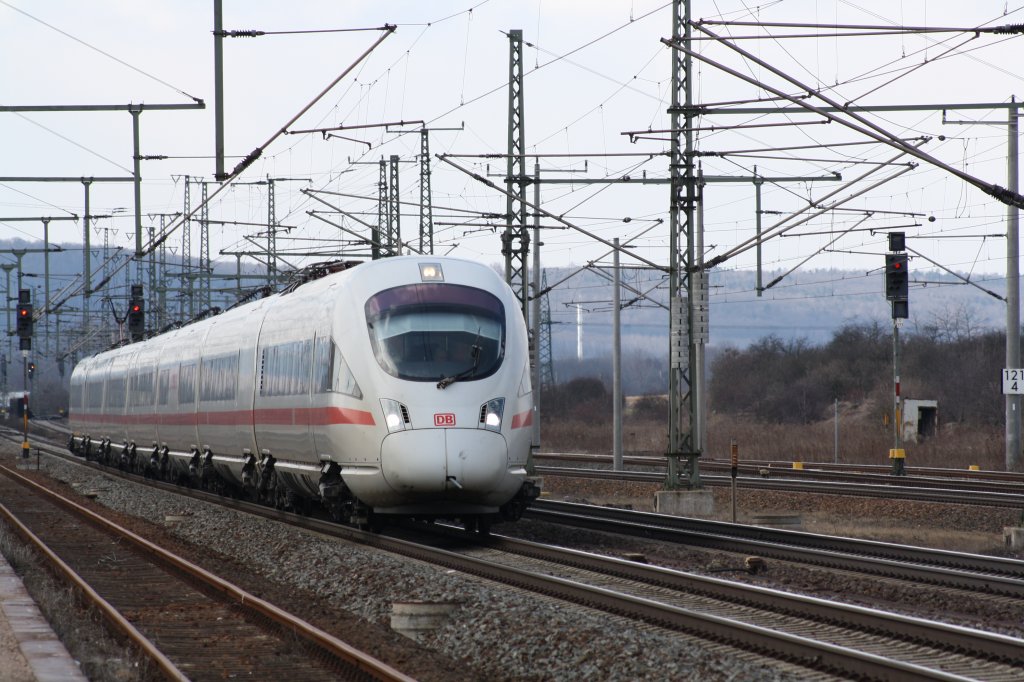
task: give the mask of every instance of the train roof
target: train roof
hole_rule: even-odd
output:
[[[175,323],[148,337],[142,342],[123,341],[81,360],[85,362],[109,353],[111,358],[139,351],[140,343],[170,337],[201,323],[221,319],[225,316],[245,313],[240,311],[250,311],[252,306],[269,305],[275,300],[316,284],[316,289],[327,288],[335,279],[352,277],[352,270],[361,265],[359,272],[371,277],[371,270],[392,268],[399,263],[415,262],[426,263],[450,263],[479,268],[498,279],[498,273],[488,266],[477,261],[445,256],[425,255],[409,255],[392,257],[371,261],[350,261],[336,260],[313,264],[293,273],[291,280],[279,292],[274,292],[267,286],[254,289],[249,295],[227,309],[213,308],[202,312],[191,320]]]

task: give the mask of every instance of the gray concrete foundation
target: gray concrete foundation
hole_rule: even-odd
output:
[[[457,604],[449,602],[407,601],[392,603],[391,628],[395,631],[416,641],[420,641],[445,624],[453,611],[457,608]]]
[[[1024,549],[1024,527],[1004,527],[1004,537],[1007,549],[1020,550]]]
[[[656,491],[655,496],[655,509],[657,513],[677,516],[698,517],[711,517],[714,513],[714,499],[711,490],[676,490]]]

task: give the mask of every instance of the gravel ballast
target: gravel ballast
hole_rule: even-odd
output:
[[[590,609],[570,605],[422,563],[298,530],[288,526],[107,477],[52,457],[42,457],[42,471],[107,508],[152,524],[182,544],[176,550],[211,569],[231,572],[229,579],[253,582],[245,588],[286,608],[302,603],[318,605],[299,608],[299,614],[421,680],[479,679],[498,680],[635,680],[639,679],[768,680],[793,679],[794,669],[725,647],[678,635]],[[446,624],[417,643],[389,630],[393,602],[409,601],[451,602],[457,605]],[[11,464],[14,447],[4,446],[5,459]]]

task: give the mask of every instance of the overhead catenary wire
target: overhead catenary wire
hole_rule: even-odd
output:
[[[1024,196],[994,183],[989,183],[950,165],[905,143],[901,139],[815,89],[807,86],[756,56],[703,28],[697,27],[718,39],[719,43],[726,46],[769,71],[827,103],[831,107],[843,110],[855,123],[808,103],[797,97],[787,95],[780,90],[754,78],[745,75],[671,40],[661,39],[665,44],[675,47],[695,58],[741,79],[775,93],[808,110],[823,116],[885,144],[901,150],[932,165],[947,171],[1002,202],[1024,209]]]
[[[396,28],[392,25],[387,25],[381,36],[321,92],[266,141],[247,156],[216,189],[186,215],[182,215],[168,226],[135,256],[111,267],[109,274],[93,288],[97,290],[101,289],[131,262],[149,255],[170,237],[186,220],[190,220],[213,200],[218,195],[232,184],[235,179],[254,161],[259,157],[263,150],[279,137],[296,121],[381,44]],[[73,296],[81,292],[77,290],[69,293],[62,299],[49,307],[49,312],[55,311],[65,304]],[[110,259],[104,264],[105,268],[113,259]]]
[[[98,53],[145,77],[155,81],[196,102],[202,102],[203,100],[171,84],[166,81],[147,72],[134,65],[92,45],[81,39],[13,5],[5,0],[0,0],[1,4],[18,13],[80,44],[85,47]]]
[[[901,194],[902,187],[894,187],[891,192],[887,191],[881,192],[878,194],[883,195],[887,195],[888,199],[895,202],[898,201]],[[479,193],[473,193],[474,196],[473,199],[468,202],[467,201],[467,205],[472,206],[486,206],[482,203],[477,203],[477,200],[479,200]],[[281,149],[281,145],[275,145],[273,150],[275,154],[280,154],[279,150]],[[289,210],[295,213],[299,213],[300,211],[294,208],[294,204],[289,205]],[[218,199],[218,200],[226,203],[222,194]],[[392,96],[390,99],[392,103],[395,101],[394,94],[392,91]],[[374,197],[367,196],[366,199],[369,200],[374,200]],[[479,240],[476,244],[484,243],[485,240]],[[272,156],[268,153],[266,153],[266,158],[270,158]],[[866,142],[863,144],[877,144],[873,142]],[[739,225],[743,224],[741,221],[737,221],[736,224]],[[581,139],[577,134],[575,141]],[[570,220],[578,221],[579,219],[578,217]],[[917,199],[916,194],[913,198],[915,202]],[[580,240],[580,243],[586,243],[585,240]],[[599,231],[598,230],[598,234],[607,234]],[[583,224],[593,229],[593,228],[585,223]],[[392,81],[392,86],[394,86],[395,80]],[[559,211],[552,209],[554,212],[558,213]],[[584,195],[582,194],[576,196],[581,197]],[[402,202],[405,203],[415,203],[413,202]],[[462,139],[468,139],[468,135],[467,137]],[[280,159],[277,163],[281,163]],[[456,192],[453,194],[457,195],[458,193]],[[308,220],[306,222],[314,222]],[[275,156],[275,159],[280,158]],[[550,36],[552,34],[545,34]],[[379,93],[379,87],[378,89],[378,95]],[[351,176],[354,178],[357,176]],[[298,153],[301,154],[301,151]],[[561,238],[561,235],[558,236]],[[360,190],[356,190],[357,192]],[[547,197],[547,193],[545,196]],[[592,213],[595,211],[591,211]],[[551,240],[554,242],[555,240]],[[557,246],[554,248],[558,248]],[[323,231],[326,232],[326,230]],[[657,260],[657,258],[654,259]],[[782,98],[777,98],[780,99]],[[499,183],[500,185],[500,180]],[[909,182],[908,185],[909,187]],[[308,201],[307,204],[308,206]]]

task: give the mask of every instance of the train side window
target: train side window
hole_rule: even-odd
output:
[[[126,393],[126,377],[122,374],[112,376],[107,380],[106,407],[107,410],[120,410],[125,407]]]
[[[71,410],[81,410],[84,406],[84,401],[83,403],[85,383],[83,379],[82,380],[81,376],[72,378],[70,387],[69,406]]]
[[[238,353],[214,358],[203,358],[202,363],[202,368],[200,384],[200,400],[205,401],[235,400],[238,371]]]
[[[312,352],[312,340],[288,342],[271,346],[266,346],[262,349],[261,362],[262,367],[260,389],[260,396],[280,396],[305,394],[309,392]]]
[[[95,366],[90,368],[86,384],[86,392],[85,397],[87,406],[89,409],[101,411],[103,408],[103,402],[105,379],[112,360],[107,359]]]
[[[180,366],[179,374],[178,395],[178,405],[189,405],[194,403],[195,399],[195,370],[196,368],[194,364],[184,364]]]
[[[132,406],[153,406],[153,373],[147,370],[146,371],[131,373],[129,386],[130,402]]]
[[[352,396],[358,399],[362,399],[363,395],[359,386],[346,361],[337,348],[336,351],[336,358],[335,365],[337,370],[334,376],[334,390],[341,393]]]
[[[324,393],[333,391],[333,383],[332,379],[334,374],[335,345],[332,338],[325,336],[317,336],[315,343],[312,373],[313,377],[313,392],[318,393]]]
[[[169,368],[167,369],[160,369],[158,377],[157,400],[157,405],[164,406],[169,404],[169,397],[171,393],[171,375],[173,370]]]
[[[339,392],[359,399],[363,397],[359,386],[340,350],[331,337],[317,337],[315,347],[313,373],[314,380],[313,389],[315,393]]]
[[[86,383],[86,403],[88,408],[93,409],[102,409],[103,382],[98,380],[93,380]]]

